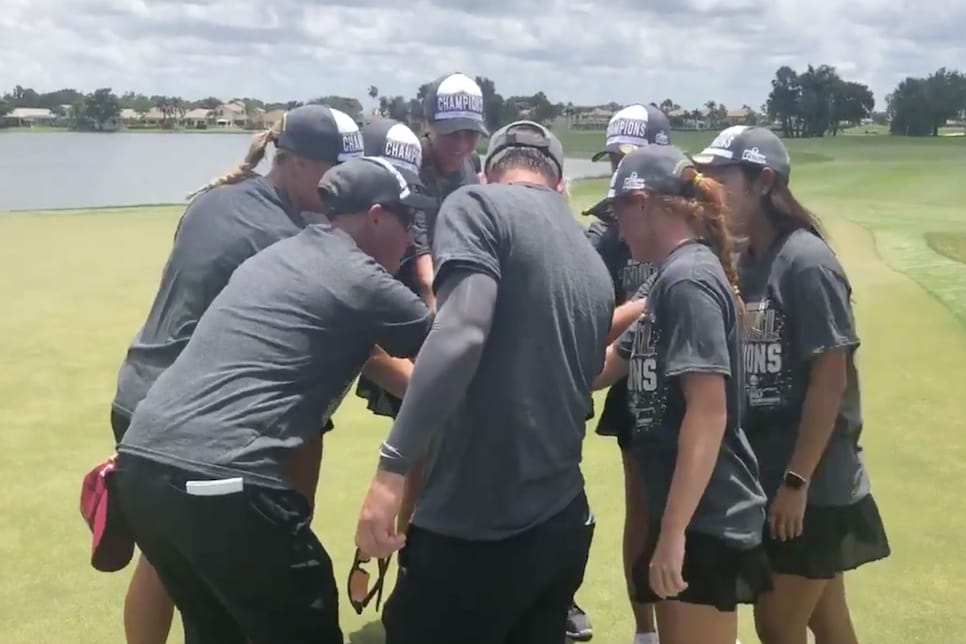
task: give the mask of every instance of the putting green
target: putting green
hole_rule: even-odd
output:
[[[824,216],[855,287],[855,302],[863,344],[860,354],[866,423],[863,440],[876,494],[893,544],[894,556],[850,575],[849,592],[855,621],[863,643],[954,642],[966,631],[966,515],[959,511],[966,458],[966,407],[961,384],[966,381],[966,332],[950,311],[966,305],[960,263],[930,250],[924,233],[963,231],[964,186],[956,178],[966,146],[924,145],[848,137],[848,146],[838,141],[801,143],[800,151],[835,159],[801,165],[794,180],[805,202]],[[107,409],[125,346],[146,315],[180,210],[161,208],[0,215],[0,293],[6,305],[0,322],[5,368],[0,371],[0,518],[0,563],[0,642],[14,644],[121,643],[121,605],[130,571],[103,575],[87,566],[89,534],[77,510],[80,477],[112,449]],[[586,581],[578,596],[596,627],[595,643],[629,643],[631,628],[620,572],[620,534],[624,501],[619,459],[614,441],[590,435],[585,444],[584,475],[599,522]],[[356,513],[373,468],[377,446],[389,427],[385,419],[372,417],[353,395],[336,415],[337,430],[327,441],[315,526],[331,552],[341,587],[351,561]],[[370,609],[360,618],[343,602],[343,629],[354,644],[379,644],[378,615]],[[585,205],[604,191],[604,181],[575,187],[575,205]],[[749,613],[742,614],[741,639],[746,644],[756,642]],[[912,161],[892,161],[897,150],[911,151]],[[890,153],[873,160],[870,150]],[[182,641],[176,625],[171,642]]]

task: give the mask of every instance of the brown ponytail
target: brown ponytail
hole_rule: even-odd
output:
[[[733,248],[733,240],[726,223],[727,209],[724,188],[720,183],[701,174],[693,167],[687,167],[682,171],[681,178],[693,186],[693,198],[673,197],[673,202],[678,210],[684,212],[694,223],[716,254],[734,293],[739,319],[744,318],[744,307],[741,297]]]
[[[274,127],[261,131],[254,136],[246,155],[241,163],[233,169],[194,191],[187,196],[188,201],[192,199],[197,195],[212,189],[218,186],[238,183],[255,175],[254,170],[263,159],[269,143],[276,143],[284,127],[285,120],[283,117]]]

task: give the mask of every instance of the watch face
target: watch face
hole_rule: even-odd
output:
[[[801,478],[791,473],[786,473],[784,479],[784,485],[791,488],[796,490],[801,489],[804,485],[805,481]]]

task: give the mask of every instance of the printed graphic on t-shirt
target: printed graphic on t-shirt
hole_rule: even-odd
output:
[[[661,332],[650,316],[645,316],[639,323],[634,338],[629,361],[628,384],[628,401],[631,412],[635,419],[635,431],[646,432],[659,426],[666,405],[665,384],[659,374],[657,360],[657,346]]]
[[[625,301],[632,299],[640,288],[656,271],[656,266],[649,262],[640,262],[629,258],[620,273],[621,291]]]
[[[770,297],[746,304],[747,317],[745,335],[745,343],[743,347],[746,376],[746,390],[750,407],[773,408],[782,406],[791,383],[790,376],[785,315],[776,307]]]

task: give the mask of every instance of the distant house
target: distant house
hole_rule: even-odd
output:
[[[165,115],[161,110],[156,107],[151,107],[143,116],[143,122],[145,126],[152,127],[161,127],[165,121]]]
[[[185,126],[197,129],[202,129],[206,128],[210,120],[213,110],[202,108],[196,108],[186,112],[183,119]]]
[[[129,126],[140,122],[144,115],[131,108],[122,108],[119,114],[119,118],[122,124]]]
[[[6,125],[18,127],[33,127],[37,125],[45,125],[53,122],[56,116],[49,108],[42,108],[17,107],[3,117],[3,120]]]
[[[616,113],[612,110],[600,107],[596,107],[588,111],[584,111],[576,113],[573,119],[572,127],[576,129],[599,130],[606,129],[610,120]]]
[[[258,115],[258,126],[265,129],[273,128],[282,120],[287,111],[283,109],[278,109],[265,112]]]
[[[744,107],[740,108],[727,110],[726,122],[730,125],[738,125],[747,123],[750,117],[753,113],[750,109]]]
[[[213,111],[212,117],[216,125],[220,127],[246,127],[248,119],[247,109],[243,103],[237,101],[233,101],[221,105]]]

